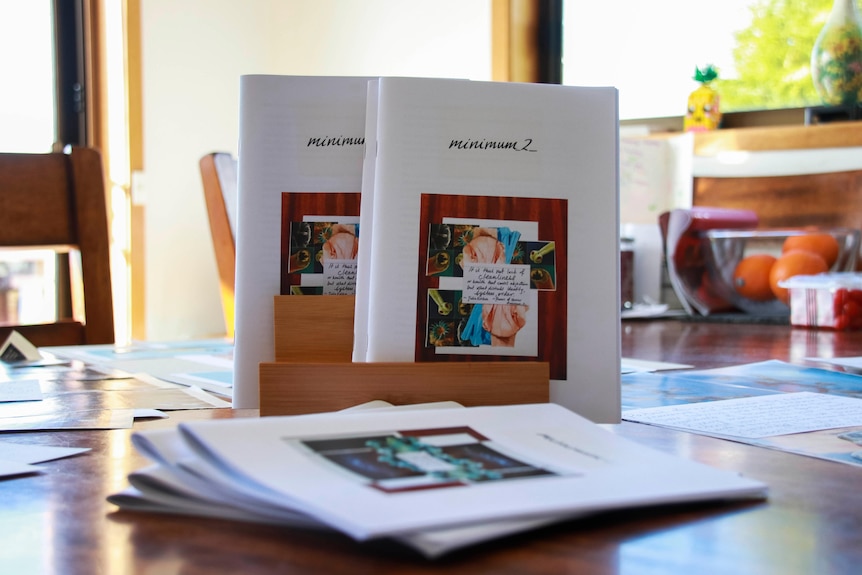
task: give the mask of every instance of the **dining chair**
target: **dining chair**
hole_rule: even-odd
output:
[[[228,152],[213,152],[205,155],[200,159],[199,163],[219,277],[221,299],[227,337],[234,338],[234,300],[236,249],[235,245],[237,198],[237,159]]]
[[[4,340],[13,329],[37,346],[107,344],[115,341],[107,207],[102,159],[99,150],[83,147],[71,147],[65,152],[43,153],[0,153],[0,250],[49,249],[58,254],[58,261],[68,263],[57,268],[72,270],[69,274],[58,273],[57,291],[60,296],[55,321],[32,325],[0,324],[0,340]]]

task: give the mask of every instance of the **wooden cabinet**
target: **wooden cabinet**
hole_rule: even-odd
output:
[[[750,175],[728,170],[728,176],[699,175],[696,169],[692,189],[694,205],[750,209],[758,213],[761,227],[795,227],[806,226],[862,228],[862,122],[845,122],[824,125],[733,129],[695,134],[694,149],[695,157],[716,159],[723,155],[736,155],[737,160],[744,161],[742,154],[749,151],[751,158],[766,155],[785,156],[785,175]],[[830,154],[840,155],[851,168],[834,171],[828,167]],[[810,153],[807,162],[800,162],[803,153]],[[855,158],[858,153],[858,162],[847,163],[846,158]],[[813,169],[806,173],[807,168],[802,165],[813,163]]]

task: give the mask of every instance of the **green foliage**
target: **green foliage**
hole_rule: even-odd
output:
[[[737,78],[720,78],[712,84],[720,95],[722,112],[799,107],[820,104],[820,99],[811,80],[810,65],[811,51],[831,9],[833,0],[760,0],[750,7],[753,21],[749,27],[736,33],[735,63]]]
[[[711,82],[717,79],[718,73],[715,67],[711,64],[702,69],[697,66],[693,79],[699,83],[706,84]]]

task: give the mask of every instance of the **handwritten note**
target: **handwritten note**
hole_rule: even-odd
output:
[[[462,299],[466,303],[528,305],[530,285],[529,272],[529,266],[525,265],[493,264],[469,263],[464,265],[464,287]]]
[[[626,420],[685,430],[708,435],[731,436],[751,439],[829,429],[862,425],[862,399],[808,392],[768,395],[625,411],[621,417]]]
[[[357,260],[323,260],[324,280],[323,291],[324,295],[351,295],[355,294],[357,267]]]

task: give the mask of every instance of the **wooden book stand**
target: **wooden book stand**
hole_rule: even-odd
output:
[[[352,363],[354,296],[275,296],[274,307],[275,362],[260,364],[260,416],[312,413],[339,410],[373,400],[383,400],[397,405],[443,401],[454,401],[466,406],[549,402],[549,365],[545,362],[434,362]]]

